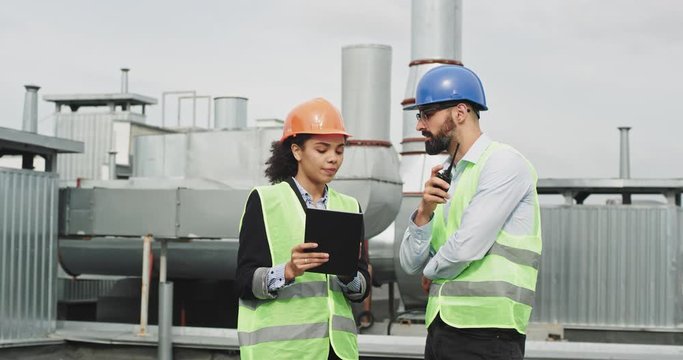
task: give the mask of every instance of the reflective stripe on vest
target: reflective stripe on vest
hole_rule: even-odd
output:
[[[533,306],[533,302],[535,294],[534,291],[513,285],[503,281],[485,281],[479,282],[457,281],[451,281],[443,284],[434,284],[430,286],[429,296],[459,296],[468,297],[504,297],[529,306]]]
[[[497,255],[505,258],[514,263],[531,267],[537,270],[540,263],[541,256],[537,253],[529,250],[515,248],[501,244],[496,242],[488,252],[487,255]]]
[[[238,332],[238,337],[240,346],[249,346],[267,342],[289,340],[320,338],[328,336],[328,322],[321,323],[294,325],[287,325],[267,327],[251,332]]]
[[[275,341],[309,339],[329,337],[329,323],[327,322],[309,324],[276,326],[264,328],[251,332],[238,332],[239,343],[243,346],[248,346]],[[351,333],[356,333],[356,325],[354,320],[344,317],[334,315],[332,318],[332,330],[344,331]]]
[[[328,286],[326,281],[310,281],[308,282],[294,283],[279,290],[277,299],[280,300],[296,298],[313,297],[328,297]],[[245,299],[239,299],[240,305],[248,308],[254,310],[262,304],[276,300],[273,299],[259,300]]]
[[[323,274],[307,272],[295,279],[293,283],[278,290],[277,299],[249,300],[240,299],[238,322],[238,336],[242,359],[288,358],[297,359],[318,359],[326,356],[331,346],[341,359],[357,359],[358,355],[355,323],[349,302],[334,279]],[[264,221],[273,264],[281,264],[289,261],[292,247],[303,242],[305,223],[305,213],[295,192],[287,182],[275,185],[255,188],[261,200]],[[328,208],[336,211],[358,212],[359,208],[356,200],[328,188]]]
[[[537,193],[534,197],[534,226],[530,235],[512,235],[500,230],[494,243],[483,259],[471,262],[467,268],[453,279],[436,279],[430,288],[426,317],[427,327],[439,313],[444,322],[454,327],[467,328],[487,327],[512,328],[523,334],[526,330],[533,303],[541,251],[540,226],[540,210]],[[506,145],[493,142],[484,152],[476,164],[467,163],[455,187],[451,201],[447,221],[444,220],[443,205],[438,205],[435,212],[431,243],[431,247],[436,251],[459,229],[462,215],[476,193],[481,170],[493,152],[503,149],[515,150]],[[536,181],[536,172],[529,163],[530,171]]]

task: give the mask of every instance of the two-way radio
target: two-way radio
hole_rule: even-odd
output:
[[[437,173],[436,176],[437,177],[447,183],[449,187],[452,180],[452,175],[451,175],[457,153],[460,146],[460,143],[458,143],[455,150],[454,154],[452,155],[452,159],[450,164],[447,170],[442,170]],[[448,191],[448,188],[442,190],[447,191]]]

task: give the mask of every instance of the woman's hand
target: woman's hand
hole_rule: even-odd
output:
[[[290,261],[286,263],[285,270],[285,280],[288,282],[292,281],[296,277],[302,275],[305,271],[323,264],[327,262],[330,254],[317,252],[303,252],[307,249],[313,249],[317,247],[318,243],[303,243],[295,246],[291,251],[291,257]]]

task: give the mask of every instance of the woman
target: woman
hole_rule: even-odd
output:
[[[328,261],[329,254],[313,251],[318,244],[304,243],[305,207],[352,212],[362,211],[354,198],[336,192],[326,185],[332,180],[342,163],[347,134],[339,111],[326,100],[317,98],[295,107],[286,118],[282,139],[273,143],[265,174],[273,185],[258,187],[252,191],[247,201],[241,224],[238,256],[237,283],[240,294],[238,334],[242,359],[358,359],[356,329],[349,301],[361,302],[368,294],[371,281],[368,271],[367,257],[360,257],[356,277],[347,277],[305,272]]]

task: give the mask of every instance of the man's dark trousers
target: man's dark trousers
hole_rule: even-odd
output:
[[[438,315],[429,326],[425,350],[425,360],[519,360],[523,360],[526,336],[512,329],[479,328],[471,329],[455,328],[445,324]]]

